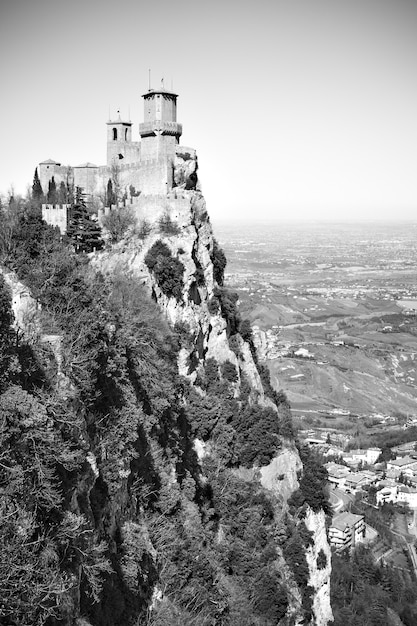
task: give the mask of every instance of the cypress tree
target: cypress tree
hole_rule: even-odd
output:
[[[48,188],[47,199],[48,203],[55,204],[56,204],[57,200],[57,193],[55,180],[53,175],[52,177],[48,184]]]
[[[107,206],[111,207],[111,205],[115,204],[115,196],[113,190],[112,180],[108,178],[107,189]]]
[[[101,249],[104,243],[101,237],[101,229],[99,225],[91,219],[89,215],[81,194],[77,191],[78,200],[72,208],[67,231],[67,235],[71,240],[75,248],[76,252],[91,252],[95,249]]]
[[[61,181],[58,194],[58,200],[59,204],[63,204],[67,203],[68,193],[68,191],[66,185],[64,181]]]
[[[32,198],[34,201],[41,202],[43,198],[43,192],[39,177],[37,168],[35,168],[34,176],[33,180],[32,189]]]

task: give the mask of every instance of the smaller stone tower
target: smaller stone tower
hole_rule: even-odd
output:
[[[120,165],[127,162],[132,162],[132,148],[136,146],[132,142],[132,123],[129,121],[122,121],[119,113],[117,121],[107,121],[107,165],[110,166],[115,164]],[[136,154],[136,160],[139,158]]]
[[[177,94],[167,91],[163,88],[159,90],[150,90],[142,96],[144,99],[144,122],[139,125],[139,131],[141,138],[141,160],[148,160],[159,159],[169,157],[174,158],[175,154],[175,148],[182,133],[182,126],[176,122],[177,108]]]

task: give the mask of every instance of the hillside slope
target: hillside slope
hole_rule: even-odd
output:
[[[76,254],[29,208],[22,215],[14,233],[15,252],[7,261],[20,280],[7,276],[19,330],[14,327],[7,286],[1,284],[1,316],[4,341],[0,409],[3,421],[1,480],[3,514],[0,537],[2,551],[14,566],[2,573],[0,614],[4,624],[60,624],[103,626],[121,624],[207,624],[254,625],[314,623],[325,626],[332,618],[329,597],[330,552],[324,527],[325,481],[320,465],[304,451],[305,474],[292,434],[287,400],[270,387],[266,371],[258,365],[249,326],[239,318],[234,296],[221,284],[225,261],[214,240],[202,195],[184,191],[175,197],[150,200],[152,211],[142,205],[139,223],[145,214],[150,227],[90,259]],[[21,281],[31,289],[34,300],[18,298]],[[30,316],[21,311],[29,302]],[[11,593],[19,579],[19,594]]]

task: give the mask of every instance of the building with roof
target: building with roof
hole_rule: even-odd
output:
[[[417,469],[417,459],[411,457],[407,455],[406,456],[397,458],[393,460],[387,461],[387,472],[390,471],[398,475],[403,474],[408,476],[412,476]]]
[[[366,449],[353,449],[343,455],[344,460],[350,465],[357,465],[360,463],[371,465],[375,464],[380,455],[382,451],[380,448],[370,448]]]
[[[331,462],[324,464],[328,472],[328,481],[332,487],[336,488],[345,489],[346,479],[350,472],[350,468],[336,463]]]
[[[331,525],[329,529],[329,538],[331,546],[335,548],[338,551],[353,549],[357,543],[363,542],[365,538],[366,528],[363,515],[358,515],[347,512],[343,512],[333,517]]]
[[[416,451],[417,441],[410,441],[391,448],[391,451],[397,456],[403,456],[408,455],[412,456]]]
[[[377,476],[371,472],[357,472],[349,474],[346,478],[345,483],[345,488],[346,492],[355,494],[366,486],[371,484],[377,481]]]
[[[396,504],[406,504],[411,508],[417,508],[417,488],[397,483],[397,484],[389,486],[385,486],[376,493],[376,503],[379,505],[389,502]]]

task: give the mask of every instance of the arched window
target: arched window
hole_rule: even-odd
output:
[[[112,129],[113,133],[113,140],[117,140],[117,129],[115,128]]]
[[[127,141],[127,138],[128,130],[126,127],[125,132],[125,141]]]

